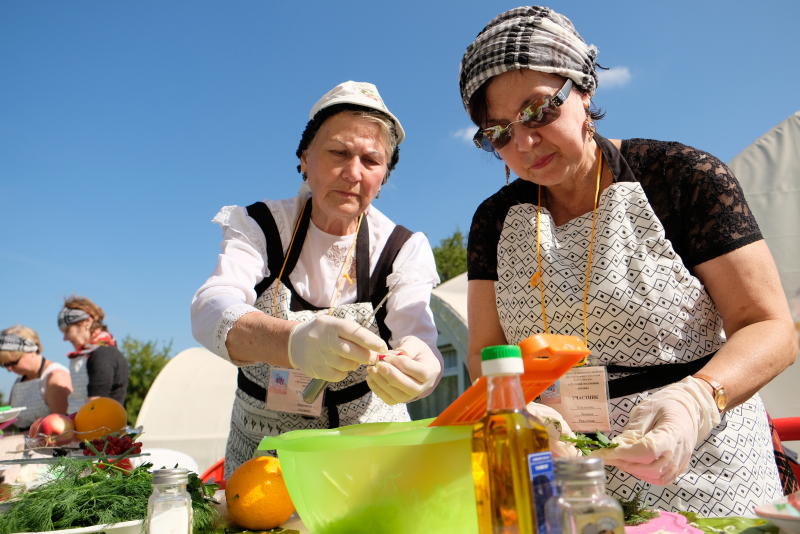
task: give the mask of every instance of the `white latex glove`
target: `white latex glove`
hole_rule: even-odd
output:
[[[720,414],[711,394],[700,380],[690,376],[663,388],[642,401],[631,412],[629,422],[621,434],[611,441],[619,445],[615,448],[600,449],[592,452],[592,456],[600,456],[608,465],[613,465],[647,482],[657,485],[668,485],[687,470],[691,456],[694,450],[720,421]]]
[[[546,405],[536,402],[530,402],[526,407],[527,411],[532,415],[544,426],[547,431],[550,450],[554,457],[559,458],[572,458],[581,457],[582,454],[573,443],[561,441],[559,436],[564,435],[572,438],[576,437],[574,433],[567,422],[558,411]]]
[[[349,372],[364,364],[368,364],[377,360],[377,352],[387,352],[387,346],[381,338],[356,322],[327,315],[318,315],[312,320],[295,325],[290,333],[288,345],[288,354],[291,365],[311,377],[318,378],[331,382],[337,382],[343,380]]]
[[[385,357],[367,370],[367,382],[371,390],[386,403],[391,405],[408,402],[426,394],[435,386],[442,371],[442,363],[427,344],[415,336],[405,336],[394,351],[390,351]]]

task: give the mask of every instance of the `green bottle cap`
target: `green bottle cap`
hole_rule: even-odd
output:
[[[492,375],[521,374],[524,372],[524,367],[520,347],[516,345],[497,345],[483,348],[481,352],[482,361],[481,366],[482,374],[487,376]]]
[[[481,352],[481,357],[482,361],[492,360],[502,358],[522,358],[521,348],[517,345],[496,345],[494,346],[488,346],[483,348]]]

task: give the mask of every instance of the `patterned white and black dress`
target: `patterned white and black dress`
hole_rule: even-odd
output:
[[[701,282],[693,273],[694,266],[762,238],[735,177],[723,163],[705,152],[677,143],[637,139],[623,140],[620,151],[606,139],[596,136],[615,181],[600,194],[587,311],[590,347],[595,361],[608,367],[612,437],[623,431],[632,408],[648,393],[697,371],[726,342],[720,315]],[[758,394],[724,414],[721,422],[693,454],[689,471],[668,487],[649,484],[609,466],[607,477],[609,492],[627,501],[639,492],[648,507],[669,510],[684,510],[710,516],[751,515],[754,505],[775,500],[782,495],[765,409]],[[468,243],[469,279],[495,280],[497,310],[508,342],[513,344],[542,329],[540,292],[528,283],[536,269],[537,185],[518,179],[483,202],[474,215]],[[583,297],[592,219],[591,211],[558,227],[546,209],[541,208],[541,233],[542,267],[550,332],[583,337]]]
[[[266,402],[271,366],[264,363],[240,367],[225,457],[225,474],[226,478],[242,463],[251,458],[258,444],[265,435],[276,435],[290,430],[316,428],[330,428],[366,422],[391,421],[409,421],[410,417],[405,404],[389,405],[372,393],[366,382],[366,367],[362,366],[351,372],[343,381],[328,384],[324,393],[322,414],[316,417],[267,409]],[[272,274],[257,285],[255,307],[267,314],[294,321],[309,321],[318,313],[329,313],[328,307],[321,310],[306,301],[294,290],[289,275],[296,266],[308,228],[311,214],[311,202],[310,197],[298,228],[280,283],[277,279],[285,258],[278,228],[267,204],[260,202],[247,207],[247,213],[258,222],[266,237],[269,270]],[[400,225],[396,226],[383,249],[371,276],[369,268],[369,225],[365,217],[356,237],[355,261],[357,293],[356,302],[335,306],[332,313],[336,317],[354,320],[381,336],[388,344],[391,334],[385,323],[386,308],[381,308],[372,322],[373,309],[388,292],[386,279],[392,272],[393,263],[400,249],[411,235],[410,231]],[[278,303],[274,303],[276,284]]]

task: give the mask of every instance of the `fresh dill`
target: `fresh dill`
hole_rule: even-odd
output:
[[[129,470],[99,465],[91,460],[63,458],[51,467],[49,481],[23,494],[0,518],[0,534],[27,532],[38,532],[116,523],[144,519],[146,515],[148,498],[152,492],[152,476],[149,470],[152,464],[144,464]],[[211,496],[216,488],[212,485],[204,485],[196,474],[191,473],[187,489],[192,497],[193,517],[193,530],[196,534],[212,531],[218,519],[218,513],[211,503]]]
[[[659,516],[657,511],[646,509],[640,497],[640,492],[637,492],[630,501],[619,500],[622,507],[625,525],[628,526],[633,526],[641,524]]]

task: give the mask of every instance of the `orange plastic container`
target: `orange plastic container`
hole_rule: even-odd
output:
[[[573,336],[541,333],[530,336],[519,343],[523,355],[524,373],[520,379],[526,403],[532,401],[576,364],[589,355],[590,351],[580,338]],[[485,377],[481,377],[456,399],[432,422],[429,426],[458,425],[474,424],[486,413],[487,391]]]

